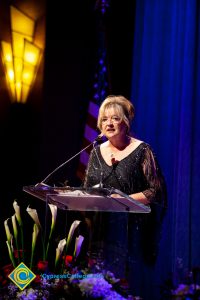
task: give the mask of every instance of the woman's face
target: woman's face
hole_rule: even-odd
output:
[[[127,131],[127,125],[126,125],[118,111],[115,108],[111,107],[106,109],[104,114],[102,117],[101,122],[102,128],[101,130],[104,135],[109,139],[115,137],[120,137],[126,135]]]

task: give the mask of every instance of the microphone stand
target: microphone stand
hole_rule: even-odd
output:
[[[51,176],[61,168],[72,160],[83,152],[87,149],[92,145],[94,145],[95,142],[100,141],[103,135],[101,134],[100,134],[95,138],[96,139],[84,148],[82,149],[77,153],[66,161],[60,165],[44,178],[39,184],[39,185],[42,184],[42,185],[46,184],[46,183],[51,177]],[[36,186],[38,185],[37,183]]]

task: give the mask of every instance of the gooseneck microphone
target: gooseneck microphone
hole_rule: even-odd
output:
[[[83,152],[92,145],[93,145],[93,147],[96,142],[100,142],[102,139],[103,135],[102,133],[100,134],[95,138],[93,142],[92,142],[84,148],[82,149],[77,153],[71,157],[66,161],[60,165],[44,178],[40,183],[41,184],[46,184],[47,182],[52,176],[54,174],[65,165],[68,163]]]

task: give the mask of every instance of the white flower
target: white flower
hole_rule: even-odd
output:
[[[50,208],[52,216],[52,223],[51,227],[52,229],[55,225],[57,216],[57,206],[52,204],[48,204]]]
[[[69,231],[67,239],[67,244],[66,242],[67,249],[70,243],[75,230],[80,223],[82,221],[76,220],[72,223],[72,224]]]
[[[16,221],[16,215],[15,213],[12,217],[12,222],[13,228],[15,239],[17,239],[18,233],[18,231]]]
[[[9,217],[8,219],[4,221],[4,225],[6,233],[8,243],[11,244],[12,237],[13,237],[11,233],[10,232],[9,225],[8,227],[8,223]]]
[[[20,208],[16,201],[15,202],[14,200],[13,205],[15,212],[17,220],[19,225],[22,226],[22,222],[20,212]]]
[[[76,237],[75,245],[74,256],[75,257],[77,258],[78,254],[79,255],[81,248],[84,238],[82,235],[78,235],[80,236]]]
[[[60,249],[59,250],[62,254],[65,244],[66,246],[66,239],[62,239],[64,240],[60,240],[58,244],[58,248],[56,249]]]
[[[78,284],[82,294],[83,295],[87,297],[91,296],[92,297],[105,297],[108,293],[109,295],[110,290],[112,287],[112,285],[110,284],[104,279],[102,274],[88,274],[87,277],[80,281],[80,283]]]
[[[66,244],[66,239],[62,239],[64,240],[60,240],[58,244],[58,247],[56,249],[56,254],[55,265],[57,265],[58,261],[59,260],[64,248]]]
[[[36,209],[32,209],[28,206],[26,210],[31,217],[39,228],[41,228],[41,226],[38,216]]]
[[[10,242],[10,244],[7,240],[6,243],[8,249],[9,255],[9,256],[11,260],[14,267],[15,267],[15,263],[13,254],[14,250],[12,242],[12,238]]]
[[[33,288],[28,288],[28,289],[21,291],[23,292],[18,292],[17,294],[17,298],[22,299],[31,300],[38,299],[37,294],[38,294],[37,290],[31,289]]]

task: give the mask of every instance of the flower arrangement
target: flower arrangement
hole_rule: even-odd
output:
[[[165,300],[172,300],[170,299],[179,300],[200,300],[200,286],[197,282],[199,278],[200,279],[199,275],[200,273],[200,269],[199,267],[195,267],[188,271],[183,269],[183,263],[181,258],[177,258],[176,265],[176,273],[170,278],[165,281],[163,286],[161,288],[162,299]]]
[[[36,210],[29,207],[26,210],[33,221],[32,241],[30,255],[27,266],[34,273],[35,277],[25,288],[20,290],[18,286],[7,277],[21,262],[27,261],[27,253],[25,253],[24,242],[23,224],[20,212],[20,207],[15,200],[13,206],[15,213],[11,218],[4,221],[4,225],[7,239],[6,243],[11,264],[2,268],[0,278],[0,299],[67,299],[104,299],[108,300],[115,299],[137,299],[127,294],[129,290],[123,289],[123,285],[121,279],[116,279],[113,273],[104,269],[104,264],[100,261],[87,255],[84,258],[84,265],[78,259],[84,239],[83,235],[78,235],[75,239],[74,251],[72,255],[68,255],[68,250],[75,232],[81,221],[75,220],[72,224],[69,231],[68,236],[59,241],[55,250],[55,261],[51,270],[48,261],[48,257],[57,217],[57,207],[52,204],[48,204],[51,212],[51,227],[47,241],[44,240],[44,233]],[[41,236],[42,256],[42,260],[36,260],[36,251],[39,235]],[[10,227],[10,219],[12,224],[12,231]]]
[[[177,288],[173,290],[172,291],[172,296],[177,299],[183,300],[196,299],[200,299],[200,287],[199,285],[189,284],[179,284]]]

